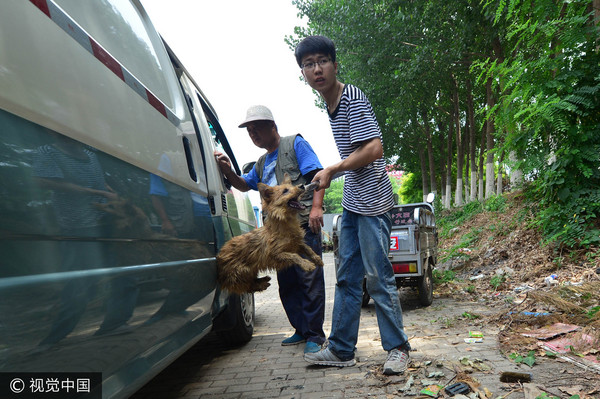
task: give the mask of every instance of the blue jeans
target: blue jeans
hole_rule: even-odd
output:
[[[311,272],[304,272],[299,266],[295,265],[277,272],[280,298],[291,325],[295,328],[296,333],[303,336],[308,341],[314,342],[320,345],[326,340],[323,328],[325,309],[325,288],[323,268],[319,266]],[[306,225],[303,226],[305,233],[304,241],[317,255],[322,256],[321,233],[315,234]]]
[[[329,339],[330,350],[342,360],[353,359],[358,336],[362,297],[363,278],[367,277],[367,290],[374,301],[383,350],[388,351],[400,347],[410,349],[407,336],[404,331],[402,311],[392,266],[387,256],[390,244],[391,218],[389,213],[376,216],[366,216],[343,210],[339,240],[339,262],[332,320],[332,329]]]

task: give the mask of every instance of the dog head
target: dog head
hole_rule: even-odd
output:
[[[263,212],[271,218],[280,219],[285,219],[291,216],[295,216],[296,213],[306,208],[299,200],[305,191],[303,188],[292,185],[289,175],[286,172],[283,182],[279,185],[271,187],[262,183],[258,183],[258,188],[261,196]]]
[[[119,198],[105,203],[94,203],[96,207],[106,213],[104,219],[113,229],[112,234],[117,237],[135,237],[137,238],[150,236],[154,234],[151,228],[149,220],[144,211],[134,204],[130,199]]]

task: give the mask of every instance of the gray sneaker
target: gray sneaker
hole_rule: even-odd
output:
[[[405,372],[408,366],[409,360],[409,353],[404,349],[394,349],[390,351],[389,350],[387,359],[383,367],[383,373],[386,375],[400,374]]]
[[[311,353],[304,353],[304,360],[312,364],[325,366],[346,367],[353,366],[356,364],[356,360],[353,358],[349,360],[342,360],[329,350],[329,346],[317,352]]]

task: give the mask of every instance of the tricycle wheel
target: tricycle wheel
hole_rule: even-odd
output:
[[[432,272],[433,266],[429,260],[427,260],[425,266],[426,270],[424,271],[423,276],[419,277],[418,280],[419,302],[423,305],[428,307],[433,301],[433,277]]]
[[[362,303],[362,307],[366,307],[368,304],[370,300],[370,296],[367,290],[366,281],[366,279],[363,279],[363,288]]]

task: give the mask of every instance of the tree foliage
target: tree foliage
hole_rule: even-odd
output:
[[[470,170],[476,170],[480,188],[484,179],[496,179],[492,172],[504,170],[503,163],[507,163],[510,170],[521,169],[530,184],[527,190],[537,210],[538,224],[548,240],[572,246],[597,244],[599,240],[600,188],[600,88],[599,29],[594,17],[593,0],[469,0],[458,2],[435,0],[294,0],[300,15],[308,18],[307,28],[298,28],[286,40],[292,49],[306,34],[328,35],[336,43],[341,81],[359,86],[369,97],[383,132],[385,156],[389,162],[412,174],[410,182],[416,191],[429,191],[429,186],[441,187],[443,196],[453,195],[445,191],[446,183],[460,196],[463,191],[456,183],[464,183],[465,200],[476,195],[467,195]],[[492,175],[486,177],[483,172],[484,159]]]

